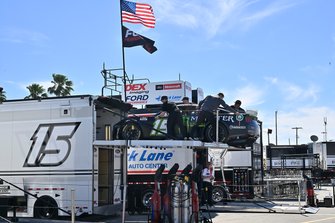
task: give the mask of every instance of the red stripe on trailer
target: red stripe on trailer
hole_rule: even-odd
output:
[[[28,190],[29,190],[32,191],[30,190],[43,191],[52,191],[65,190],[65,188],[28,188]]]
[[[155,174],[156,172],[156,170],[133,170],[135,171],[128,170],[128,174]],[[170,170],[165,170],[164,169],[163,174],[167,174],[169,171]],[[179,170],[176,172],[180,174],[182,171],[183,170]],[[190,175],[192,172],[191,170]]]

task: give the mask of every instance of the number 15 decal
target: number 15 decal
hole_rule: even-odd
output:
[[[29,152],[25,160],[24,167],[39,167],[54,166],[58,166],[65,162],[69,155],[72,147],[70,139],[72,138],[79,126],[81,122],[72,122],[70,123],[60,123],[40,124],[36,130],[31,138],[32,142]]]

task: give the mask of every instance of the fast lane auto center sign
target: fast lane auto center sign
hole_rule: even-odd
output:
[[[155,173],[158,168],[162,165],[166,166],[165,167],[165,171],[167,171],[176,163],[180,164],[180,169],[185,168],[187,164],[191,163],[193,158],[193,152],[191,149],[187,150],[176,149],[172,148],[165,149],[143,148],[130,148],[128,151],[128,174],[150,174]]]

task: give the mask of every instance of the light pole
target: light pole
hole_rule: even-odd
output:
[[[276,109],[275,114],[275,132],[276,130],[275,135],[276,145],[278,145],[277,134],[277,119],[278,121],[277,116],[278,112]]]
[[[267,133],[268,137],[268,145],[270,145],[270,134],[272,134],[272,129],[268,129]]]
[[[303,128],[301,127],[295,127],[291,128],[296,130],[296,145],[298,145],[298,137],[299,139],[298,134],[298,130]]]
[[[324,141],[327,142],[327,117],[324,117],[324,125],[325,129],[324,134]]]

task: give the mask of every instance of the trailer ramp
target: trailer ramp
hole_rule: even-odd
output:
[[[312,207],[308,206],[302,206],[296,203],[297,202],[292,202],[278,203],[270,201],[231,201],[233,202],[219,203],[215,204],[214,206],[209,208],[209,211],[222,212],[258,212],[279,213],[283,213],[302,214],[307,213],[316,214],[319,210],[319,208]]]

